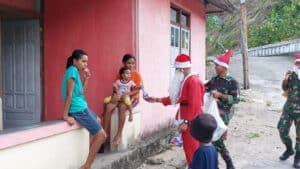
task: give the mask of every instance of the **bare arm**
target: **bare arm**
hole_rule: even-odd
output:
[[[228,95],[223,94],[217,91],[212,91],[213,96],[216,98],[223,99],[221,100],[228,101]]]
[[[91,76],[90,70],[87,68],[85,69],[84,70],[84,77],[83,86],[83,90],[86,91],[87,89],[88,81]]]
[[[233,83],[234,87],[230,89],[229,94],[223,94],[217,91],[213,91],[212,93],[215,98],[218,98],[229,103],[230,104],[237,104],[240,100],[240,92],[238,84],[235,80]]]
[[[135,86],[128,94],[130,97],[135,95],[139,93],[139,90],[141,90],[141,87],[139,87]]]
[[[83,86],[83,90],[86,91],[87,90],[88,80],[89,79],[84,79]]]
[[[288,81],[292,73],[291,71],[288,71],[286,74],[284,79],[282,83],[282,88],[284,91],[288,90]]]
[[[75,122],[75,120],[71,117],[68,115],[71,103],[72,96],[75,83],[74,78],[73,80],[72,78],[68,80],[67,85],[67,94],[65,102],[64,109],[63,119],[69,123],[71,125],[73,125]]]

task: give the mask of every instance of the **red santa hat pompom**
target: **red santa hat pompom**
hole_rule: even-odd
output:
[[[226,52],[218,57],[218,58],[214,60],[214,63],[224,67],[227,68],[229,68],[229,64],[230,58],[232,54],[232,49],[228,49],[227,51],[226,49]]]
[[[175,62],[175,68],[190,68],[191,66],[191,60],[189,56],[184,54],[181,54],[177,56]]]
[[[300,53],[299,53],[295,55],[295,62],[300,62]]]

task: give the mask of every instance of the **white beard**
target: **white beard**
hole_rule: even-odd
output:
[[[184,75],[183,72],[178,71],[180,70],[175,70],[175,72],[174,76],[173,76],[169,86],[169,95],[171,100],[171,104],[174,105],[177,103],[179,95],[181,91],[181,86],[184,79]]]
[[[294,66],[294,71],[298,76],[299,81],[300,79],[300,69],[296,66]]]

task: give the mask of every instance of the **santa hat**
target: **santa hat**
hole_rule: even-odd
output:
[[[221,55],[216,59],[215,58],[214,63],[224,67],[227,68],[229,67],[229,64],[230,58],[232,54],[232,49],[229,49],[225,51],[227,52]]]
[[[295,55],[295,62],[300,62],[300,53],[299,53]]]
[[[175,68],[190,68],[191,66],[191,60],[189,56],[184,54],[181,54],[177,56],[175,62]]]

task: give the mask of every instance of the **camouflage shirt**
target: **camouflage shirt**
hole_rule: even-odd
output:
[[[300,80],[298,79],[298,75],[294,72],[292,72],[292,73],[289,78],[288,78],[286,82],[284,81],[283,80],[282,87],[283,90],[288,92],[287,102],[288,104],[292,104],[293,109],[295,109],[300,110]]]
[[[229,100],[225,100],[219,99],[218,101],[218,105],[219,109],[229,113],[232,106],[234,104],[238,103],[240,99],[239,98],[239,94],[240,92],[238,82],[232,77],[227,75],[226,77],[222,78],[218,76],[213,77],[210,81],[206,83],[205,88],[206,86],[206,92],[210,92],[216,90],[221,93],[227,95],[228,99]]]

